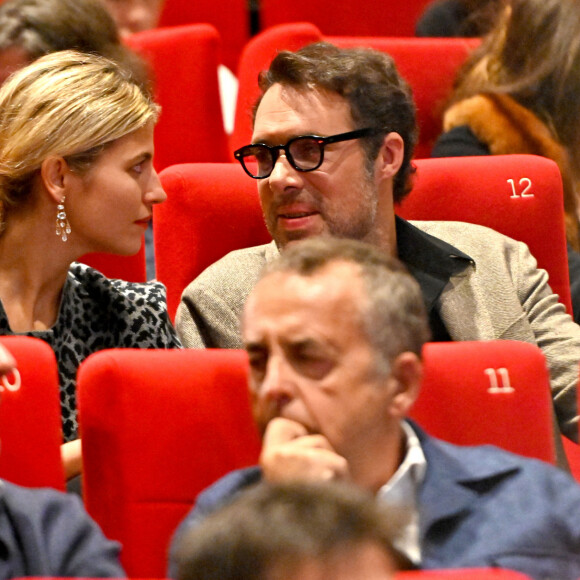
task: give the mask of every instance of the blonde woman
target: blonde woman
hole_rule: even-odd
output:
[[[77,439],[75,380],[78,364],[94,351],[114,347],[164,348],[181,346],[167,316],[164,287],[158,283],[134,284],[108,278],[75,260],[87,252],[106,252],[130,256],[139,250],[143,234],[151,218],[153,205],[166,200],[153,164],[153,130],[159,110],[145,90],[118,65],[102,57],[64,51],[46,55],[13,75],[0,89],[0,205],[2,209],[0,243],[0,334],[25,334],[41,338],[53,346],[59,365],[64,441]],[[68,476],[80,472],[80,445],[64,446]]]

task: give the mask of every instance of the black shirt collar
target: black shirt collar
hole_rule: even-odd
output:
[[[422,231],[405,220],[396,215],[396,229],[398,257],[407,267],[410,272],[420,285],[429,319],[432,333],[432,340],[451,340],[439,315],[437,304],[442,291],[452,276],[461,272],[469,265],[474,263],[473,259],[453,246],[441,240]]]

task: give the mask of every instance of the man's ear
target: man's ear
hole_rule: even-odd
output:
[[[53,198],[56,203],[60,203],[63,198],[67,193],[66,189],[67,181],[70,175],[70,171],[67,163],[63,157],[57,156],[51,156],[44,160],[41,165],[40,174],[42,183],[49,195]]]
[[[379,152],[378,159],[380,176],[385,179],[393,178],[398,172],[403,162],[404,154],[404,143],[402,138],[397,132],[390,132],[384,138],[383,143]]]
[[[422,364],[419,358],[415,353],[409,352],[403,352],[394,359],[391,363],[391,378],[397,382],[396,391],[392,399],[390,407],[392,416],[402,419],[406,417],[418,396],[423,375],[422,370]]]

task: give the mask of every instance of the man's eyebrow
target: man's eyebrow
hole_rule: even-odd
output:
[[[258,341],[250,341],[248,342],[244,342],[244,349],[248,352],[258,352],[262,351],[266,348],[264,344]]]

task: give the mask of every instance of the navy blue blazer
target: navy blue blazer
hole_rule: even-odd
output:
[[[513,569],[537,579],[577,580],[580,576],[580,486],[567,474],[545,463],[515,455],[491,446],[466,447],[453,445],[431,437],[414,424],[427,461],[426,476],[419,493],[420,531],[423,569],[482,567],[497,567]],[[261,481],[261,473],[258,466],[231,472],[199,495],[195,506],[182,523],[175,535],[171,546],[169,576],[174,577],[175,568],[174,553],[182,534],[248,486]]]
[[[86,512],[78,496],[58,492],[51,489],[31,489],[0,481],[0,579],[5,579],[24,576],[100,578],[125,578],[125,573],[119,562],[120,545],[106,539],[99,527]]]

